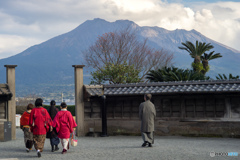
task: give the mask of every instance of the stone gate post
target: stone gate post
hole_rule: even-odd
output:
[[[75,108],[76,122],[78,126],[77,127],[76,132],[77,136],[84,136],[84,108],[83,91],[83,67],[86,65],[75,65],[71,66],[74,67],[75,85]]]

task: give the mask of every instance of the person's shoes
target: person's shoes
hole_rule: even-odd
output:
[[[142,147],[146,147],[147,143],[148,142],[144,142],[142,145]]]
[[[52,150],[50,151],[54,152],[55,150],[54,151],[54,146],[52,146]]]
[[[67,152],[67,150],[65,149],[63,149],[62,154],[66,154]]]
[[[37,152],[37,156],[40,158],[41,157],[41,153],[39,152]]]
[[[29,150],[30,149],[26,148],[26,152],[29,152]]]
[[[58,151],[59,149],[59,148],[56,144],[55,146],[55,151]]]
[[[149,142],[148,147],[152,147],[152,144],[150,143]]]

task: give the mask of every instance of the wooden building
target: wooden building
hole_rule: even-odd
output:
[[[109,134],[119,133],[130,134],[140,134],[140,121],[138,115],[140,103],[144,101],[142,96],[146,93],[151,93],[153,96],[152,101],[155,105],[157,114],[155,124],[155,133],[158,135],[176,135],[211,136],[225,136],[240,137],[240,80],[209,80],[207,81],[197,81],[169,82],[147,83],[126,84],[116,85],[84,85],[84,130],[86,134],[89,130],[89,128],[94,128],[95,131],[101,132],[101,109],[103,104],[101,98],[102,94],[106,96],[107,119],[107,128]]]
[[[0,141],[4,141],[9,140],[16,139],[16,111],[15,92],[15,67],[17,67],[17,65],[5,65],[6,69],[6,84],[0,84]]]
[[[5,132],[4,134],[6,128],[4,127],[4,123],[7,122],[8,118],[8,101],[11,100],[12,94],[10,91],[9,86],[6,84],[0,84],[0,141],[4,141],[6,134],[5,136]]]

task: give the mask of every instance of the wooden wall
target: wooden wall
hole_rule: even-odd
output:
[[[238,121],[240,121],[240,95],[208,95],[191,95],[163,96],[153,95],[152,101],[155,105],[156,111],[157,113],[155,123],[155,133],[158,135],[215,135],[232,136],[232,135],[240,137],[240,126]],[[139,107],[140,103],[144,101],[143,96],[121,97],[107,97],[106,101],[107,111],[107,119],[108,133],[110,134],[118,132],[136,134],[140,133]],[[85,107],[85,131],[89,132],[89,128],[94,128],[96,132],[101,132],[101,112],[102,98],[94,98],[89,101],[84,103]]]
[[[153,96],[152,102],[153,102],[155,106],[157,114],[156,119],[173,118],[181,119],[190,118],[240,118],[240,97],[236,96],[215,95],[205,95],[189,96],[191,95],[185,96]],[[112,118],[134,119],[138,118],[139,106],[142,101],[143,103],[143,96],[137,96],[135,97],[107,97],[106,103],[107,109],[107,118]],[[101,118],[101,108],[102,102],[100,98],[96,98],[89,101],[90,102],[85,102],[85,118]],[[227,104],[228,102],[231,108],[227,109]],[[232,113],[227,113],[229,109]],[[229,99],[229,102],[225,99]]]
[[[5,101],[1,101],[0,99],[0,119],[6,119],[6,106],[7,102]]]

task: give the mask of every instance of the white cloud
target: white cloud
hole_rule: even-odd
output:
[[[184,29],[188,30],[195,29],[210,38],[234,48],[240,50],[240,47],[238,43],[240,39],[240,2],[230,2],[204,3],[191,2],[187,7],[180,3],[169,3],[165,0],[120,0],[87,0],[42,0],[40,1],[12,0],[10,1],[0,1],[0,58],[9,55],[16,54],[22,51],[27,47],[33,45],[33,42],[38,43],[49,39],[60,34],[68,32],[87,20],[95,18],[102,18],[110,21],[114,21],[120,19],[126,19],[131,20],[142,26],[159,26],[170,30],[179,29]]]
[[[234,48],[240,50],[240,46],[239,46],[238,42],[240,39],[240,21],[237,20],[240,18],[240,13],[239,9],[240,7],[240,3],[234,2],[217,2],[219,3],[201,5],[195,6],[196,14],[196,24],[194,28],[206,36],[219,42]]]
[[[10,56],[14,55],[20,51],[22,51],[31,46],[41,42],[37,39],[26,37],[11,35],[0,35],[0,59],[9,57]],[[4,54],[7,53],[9,54]]]

